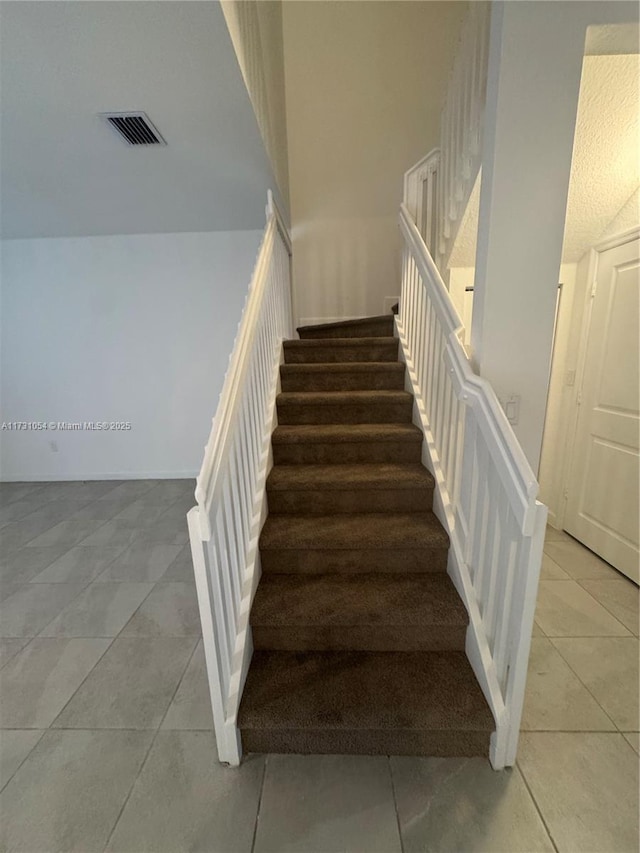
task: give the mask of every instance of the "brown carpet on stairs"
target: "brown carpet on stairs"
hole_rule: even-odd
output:
[[[449,539],[432,511],[434,480],[421,463],[422,433],[412,422],[413,396],[404,389],[404,366],[398,359],[398,342],[393,336],[393,317],[386,316],[298,329],[301,340],[285,342],[281,376],[282,392],[277,398],[278,425],[273,435],[274,466],[266,483],[269,513],[259,538],[263,574],[250,612],[254,650],[238,717],[245,752],[345,753],[451,756],[487,755],[494,721],[464,653],[468,616],[446,572]]]

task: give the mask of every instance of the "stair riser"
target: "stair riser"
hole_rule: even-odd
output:
[[[448,549],[280,549],[266,549],[260,548],[262,572],[319,574],[336,572],[355,573],[379,572],[392,573],[425,573],[446,571]]]
[[[284,346],[285,364],[324,363],[389,362],[397,362],[398,354],[398,345],[396,341],[392,341],[388,344],[347,347],[343,346],[335,347],[330,345],[324,346],[304,347]]]
[[[429,511],[432,507],[433,489],[325,490],[288,490],[268,491],[268,505],[270,514],[314,514],[325,515],[349,513],[379,513],[383,512],[416,513]]]
[[[405,402],[392,403],[376,402],[378,403],[318,404],[278,403],[277,408],[279,424],[286,425],[321,424],[358,424],[389,423],[410,423],[412,419],[412,402],[410,398]]]
[[[392,337],[394,333],[394,326],[393,319],[373,323],[350,326],[343,326],[335,328],[321,329],[299,330],[299,335],[302,340],[315,339],[355,338],[370,337]]]
[[[401,625],[385,626],[378,625],[364,626],[304,626],[268,627],[252,625],[253,648],[261,650],[300,651],[465,651],[466,625],[455,626],[447,625],[406,626]]]
[[[241,728],[243,750],[247,753],[341,754],[426,756],[433,757],[461,757],[486,756],[489,751],[489,737],[487,731],[441,731],[396,729],[366,730],[342,730],[329,727],[325,729],[283,730],[258,730]]]
[[[306,374],[302,373],[290,374],[282,373],[281,378],[282,392],[362,391],[387,390],[404,390],[404,371],[372,371],[363,373],[312,373]]]
[[[387,442],[337,443],[274,443],[273,448],[275,464],[338,464],[361,463],[386,463],[421,462],[422,442]]]

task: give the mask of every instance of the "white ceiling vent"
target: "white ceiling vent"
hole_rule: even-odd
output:
[[[116,113],[101,113],[100,115],[118,134],[129,145],[166,145],[165,141],[144,112],[120,112]]]

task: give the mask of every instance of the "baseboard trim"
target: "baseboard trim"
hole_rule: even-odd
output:
[[[192,469],[188,471],[156,471],[134,472],[94,472],[66,474],[58,473],[46,473],[36,474],[30,473],[0,476],[0,482],[62,482],[73,481],[77,482],[111,480],[182,479],[195,479],[197,475],[197,469]]]

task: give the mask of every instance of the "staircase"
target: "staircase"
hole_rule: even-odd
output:
[[[422,464],[422,432],[412,423],[413,396],[405,390],[405,366],[399,360],[392,316],[299,328],[300,340],[285,341],[280,393],[277,399],[278,425],[272,436],[274,464],[267,481],[268,515],[259,540],[262,573],[250,614],[254,650],[238,715],[244,752],[341,753],[452,756],[487,755],[495,723],[464,652],[468,615],[446,572],[449,538],[431,510],[435,480]]]

